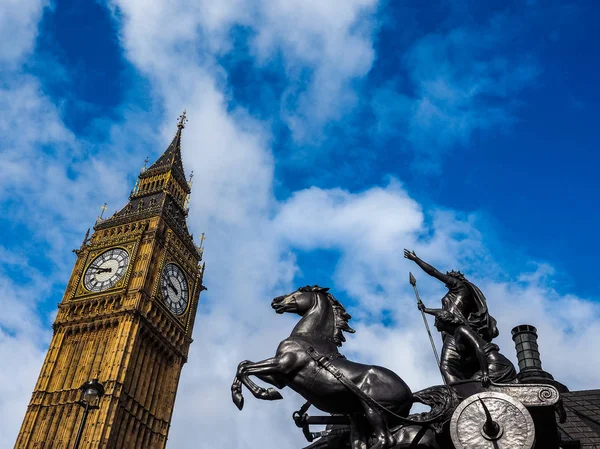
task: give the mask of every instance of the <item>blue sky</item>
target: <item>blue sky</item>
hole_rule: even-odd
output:
[[[391,175],[399,177],[414,197],[452,209],[475,210],[484,215],[490,230],[509,251],[549,262],[566,275],[566,287],[589,296],[598,296],[593,259],[600,246],[591,236],[600,224],[600,217],[590,206],[596,195],[594,172],[600,157],[594,150],[599,146],[593,111],[599,100],[596,85],[594,26],[600,13],[591,6],[554,2],[541,4],[516,2],[509,6],[504,2],[467,2],[420,6],[421,2],[406,2],[402,5],[378,4],[371,33],[375,60],[365,76],[353,81],[355,98],[350,112],[319,128],[315,139],[295,141],[286,122],[281,119],[279,105],[287,85],[281,56],[257,63],[247,43],[255,31],[241,25],[230,30],[235,48],[217,59],[227,73],[229,108],[244,107],[255,117],[272,122],[278,198],[285,199],[291,191],[313,185],[324,187],[340,186],[359,192]],[[33,57],[26,63],[26,70],[39,78],[44,93],[61,107],[61,118],[74,135],[105,142],[107,136],[103,120],[120,121],[122,108],[151,108],[146,81],[125,58],[119,42],[119,28],[107,7],[100,2],[85,4],[62,0],[44,13]],[[462,122],[437,129],[435,117],[426,135],[410,138],[409,112],[400,103],[423,95],[418,84],[448,75],[443,81],[456,82],[454,96],[473,95],[475,98],[436,99]],[[480,95],[468,93],[480,69],[489,84]],[[310,79],[315,74],[303,66],[294,77]],[[300,82],[289,100],[307,88]],[[498,68],[475,67],[497,62]],[[308,108],[301,113],[309,118],[314,112]],[[318,170],[307,170],[318,160]],[[154,154],[165,144],[157,142]]]
[[[187,108],[189,121],[184,136],[184,163],[195,175],[189,224],[195,235],[206,232],[207,285],[189,364],[184,369],[181,386],[222,404],[210,418],[194,408],[190,394],[178,400],[172,434],[178,448],[195,443],[187,424],[201,418],[214,428],[234,419],[240,430],[260,432],[248,414],[265,421],[293,409],[295,398],[275,405],[255,403],[246,415],[235,412],[222,398],[238,360],[267,357],[293,321],[271,315],[269,298],[310,282],[328,285],[339,299],[349,305],[359,332],[347,342],[350,355],[394,367],[416,389],[437,381],[406,279],[412,266],[400,256],[403,247],[413,248],[442,269],[461,269],[480,284],[501,324],[503,352],[515,359],[509,332],[513,325],[528,321],[539,327],[545,366],[575,388],[597,387],[592,374],[600,362],[588,355],[597,342],[600,323],[595,255],[600,251],[597,168],[600,163],[597,113],[600,92],[597,86],[600,8],[592,2],[542,1],[401,1],[354,0],[334,1],[156,1],[151,9],[135,0],[81,2],[30,0],[0,5],[0,86],[1,174],[0,302],[8,312],[0,319],[0,354],[13,359],[20,385],[0,395],[0,412],[12,425],[0,433],[0,447],[11,447],[21,419],[13,410],[25,408],[51,335],[50,325],[74,261],[71,249],[77,247],[106,200],[111,214],[124,204],[146,155],[153,161],[167,146],[181,110]],[[418,272],[423,297],[434,304],[443,289]],[[249,447],[242,439],[220,436],[210,444]],[[377,348],[393,344],[403,356],[402,362]],[[268,444],[291,445],[282,429]],[[199,364],[208,358],[215,373]],[[237,330],[222,334],[234,322]]]

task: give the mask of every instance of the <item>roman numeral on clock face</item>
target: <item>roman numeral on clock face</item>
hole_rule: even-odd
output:
[[[100,292],[112,288],[124,275],[129,264],[129,255],[126,250],[119,248],[112,248],[95,258],[88,266],[84,275],[83,283],[85,288],[91,292]]]

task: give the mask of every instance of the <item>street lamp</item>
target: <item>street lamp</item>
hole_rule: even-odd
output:
[[[83,384],[79,389],[81,392],[81,396],[77,404],[84,408],[84,413],[80,425],[73,449],[78,449],[89,411],[92,410],[99,409],[99,400],[104,394],[104,386],[98,382],[98,379],[94,379]]]

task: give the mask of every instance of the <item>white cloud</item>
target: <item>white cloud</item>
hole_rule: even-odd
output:
[[[332,246],[338,247],[349,244],[355,246],[360,252],[369,251],[379,253],[398,246],[399,239],[408,233],[416,232],[423,223],[423,216],[419,205],[405,193],[400,183],[394,180],[385,188],[376,187],[355,195],[341,189],[323,190],[315,187],[294,193],[282,206],[276,218],[276,225],[280,227],[285,236],[292,245],[305,249]]]
[[[376,23],[372,17],[377,4],[376,0],[347,0],[323,2],[318,0],[305,1],[301,0],[293,1],[263,1],[258,23],[252,23],[257,34],[253,42],[253,47],[260,63],[266,63],[281,51],[285,61],[287,75],[291,82],[284,95],[284,106],[281,111],[297,140],[303,142],[318,140],[320,128],[326,122],[339,119],[355,105],[356,99],[351,83],[364,77],[369,71],[374,60],[372,37]],[[308,87],[306,87],[306,68],[313,70],[308,76]]]
[[[0,448],[13,448],[29,400],[34,387],[45,356],[45,347],[32,339],[30,335],[21,335],[14,337],[5,333],[0,326],[0,356],[3,361],[3,368],[0,372],[0,418],[3,424],[0,430]]]
[[[79,222],[82,217],[94,218],[104,200],[108,202],[113,211],[128,193],[125,167],[132,167],[144,158],[140,154],[137,158],[120,147],[127,146],[140,150],[146,139],[138,139],[135,114],[130,114],[129,131],[125,138],[117,140],[112,147],[94,146],[95,154],[89,152],[91,143],[76,138],[63,122],[58,108],[42,91],[38,80],[27,75],[19,75],[0,89],[0,107],[5,113],[0,121],[2,163],[0,167],[0,204],[19,204],[11,210],[10,220],[20,223],[32,232],[31,241],[45,241],[52,249],[48,254],[56,264],[60,261],[71,263],[72,258],[63,252],[65,245],[72,245],[76,234],[79,241],[86,229],[94,224],[92,220],[83,224]],[[115,137],[122,137],[119,133],[115,131]]]
[[[249,45],[258,66],[268,65],[281,56],[284,65],[286,86],[278,111],[289,126],[295,138],[302,142],[319,140],[321,128],[326,122],[338,119],[357,102],[351,83],[363,78],[371,68],[374,58],[372,35],[376,25],[373,16],[378,0],[340,0],[325,2],[317,0],[255,0],[251,2],[232,0],[216,2],[208,0],[197,2],[182,1],[178,2],[156,1],[150,11],[145,2],[137,0],[111,1],[115,15],[122,23],[122,39],[128,58],[152,78],[158,77],[169,84],[182,74],[174,71],[174,67],[185,67],[187,71],[201,65],[219,79],[227,76],[216,66],[215,57],[233,50],[233,37],[236,27],[251,29]]]
[[[37,25],[42,16],[44,8],[48,6],[50,2],[47,0],[3,0],[0,4],[0,42],[4,43],[0,47],[0,63],[3,70],[16,67],[32,52],[38,29]]]

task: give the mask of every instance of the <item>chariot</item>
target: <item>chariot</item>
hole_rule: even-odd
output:
[[[536,441],[542,439],[537,433],[548,432],[544,425],[545,420],[554,418],[555,413],[559,414],[559,419],[564,420],[564,411],[558,390],[551,385],[541,384],[493,384],[486,388],[482,388],[480,382],[471,381],[457,383],[448,387],[453,390],[454,396],[451,408],[441,420],[433,425],[401,425],[391,429],[396,441],[394,449],[424,448],[487,449],[532,449]],[[301,430],[309,443],[304,449],[339,449],[350,448],[350,420],[345,416],[309,416],[307,412],[309,403],[293,414],[293,420]],[[311,432],[310,425],[327,425],[326,431]],[[410,415],[414,420],[418,419],[420,415]]]

